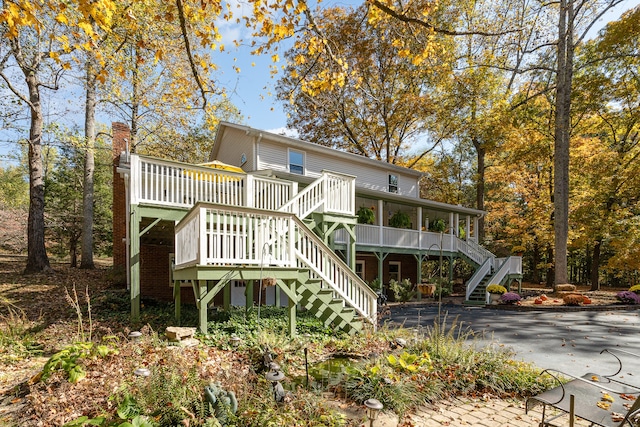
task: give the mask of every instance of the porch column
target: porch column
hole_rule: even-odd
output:
[[[131,321],[137,321],[140,317],[140,225],[141,219],[138,205],[130,205],[130,238],[129,243],[130,247],[129,251],[130,277],[130,291],[131,313]]]
[[[455,235],[454,228],[454,214],[455,213],[451,212],[449,214],[449,230],[450,230],[449,234],[454,235]]]
[[[382,200],[378,200],[378,216],[379,238],[379,242],[378,242],[381,246],[383,243],[383,229],[384,219],[383,214],[384,204]]]
[[[478,228],[479,224],[479,217],[475,216],[473,220],[473,228],[474,232],[473,235],[473,239],[476,243],[480,243],[478,240],[479,232]]]
[[[418,246],[421,250],[422,246],[422,241],[421,237],[422,229],[422,208],[421,206],[417,208],[417,230],[419,231],[418,238]]]
[[[465,236],[465,240],[470,240],[471,227],[470,216],[471,215],[467,215],[466,217]]]
[[[459,215],[460,214],[456,213],[454,215],[454,232],[453,234],[458,237],[460,237],[459,234]]]

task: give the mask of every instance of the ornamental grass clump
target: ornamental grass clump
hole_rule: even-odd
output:
[[[631,292],[633,292],[637,294],[638,295],[640,295],[640,285],[635,285],[629,288],[630,293]]]
[[[572,306],[578,306],[584,303],[584,296],[580,294],[568,294],[562,297],[565,305]]]
[[[500,298],[500,301],[506,304],[515,304],[521,301],[521,299],[520,295],[515,292],[507,292],[503,294],[502,294]]]
[[[497,284],[490,284],[485,290],[489,293],[496,294],[500,294],[501,295],[506,293],[507,291],[505,287]]]
[[[616,294],[616,298],[621,302],[627,304],[640,304],[640,296],[634,292],[630,291],[621,291]]]

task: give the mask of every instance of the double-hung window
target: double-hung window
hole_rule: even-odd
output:
[[[304,161],[304,154],[305,153],[293,150],[289,150],[289,172],[291,173],[303,175],[305,174]]]
[[[389,174],[388,179],[388,191],[391,193],[398,193],[398,176],[393,174]]]

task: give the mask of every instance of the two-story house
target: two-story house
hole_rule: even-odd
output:
[[[442,256],[452,260],[460,256],[476,268],[475,274],[466,282],[466,300],[483,302],[487,283],[505,283],[521,278],[521,259],[517,257],[499,259],[478,244],[476,234],[482,211],[419,198],[420,172],[288,137],[230,123],[220,123],[208,164],[193,165],[133,154],[125,150],[129,131],[123,124],[114,123],[114,264],[124,268],[131,292],[132,316],[139,315],[140,295],[164,299],[174,298],[178,310],[182,299],[193,298],[200,311],[200,329],[206,328],[207,307],[211,304],[232,305],[275,304],[289,306],[290,328],[294,333],[296,308],[302,306],[335,327],[357,332],[365,322],[376,326],[376,295],[367,284],[377,278],[384,283],[407,278],[413,283],[421,283],[423,262]],[[358,222],[358,212],[368,213],[365,223]],[[439,231],[430,230],[434,223],[439,225]],[[396,228],[400,217],[403,228]]]

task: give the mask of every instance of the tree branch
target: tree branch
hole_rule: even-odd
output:
[[[385,5],[378,0],[367,0],[369,4],[374,6],[390,16],[402,22],[418,25],[433,31],[437,33],[452,36],[465,36],[469,35],[492,36],[499,36],[518,32],[521,30],[511,30],[495,33],[480,31],[453,31],[440,28],[419,19],[410,17],[403,13],[396,11]]]
[[[202,109],[205,109],[207,104],[207,98],[206,96],[207,92],[203,85],[192,55],[186,24],[182,0],[176,0],[176,2],[181,30],[189,63],[191,68],[192,73],[200,91],[203,101]]]

